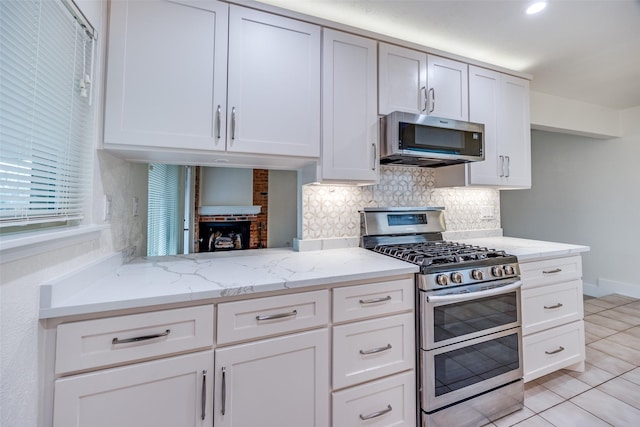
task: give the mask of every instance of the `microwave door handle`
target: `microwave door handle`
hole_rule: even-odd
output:
[[[445,303],[465,301],[491,296],[497,295],[510,292],[519,288],[522,286],[522,281],[518,280],[507,285],[478,292],[458,294],[426,296],[429,303]]]

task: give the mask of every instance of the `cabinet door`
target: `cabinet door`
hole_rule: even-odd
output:
[[[211,150],[224,150],[226,90],[226,68],[228,17],[228,5],[214,0],[199,1],[185,0],[170,1],[155,0],[151,1],[115,1],[111,3],[108,62],[106,92],[104,140],[106,145],[128,145]]]
[[[328,331],[324,329],[223,348],[216,350],[216,367],[215,427],[246,427],[250,426],[273,427],[294,426],[317,427],[329,425],[329,386]]]
[[[315,157],[319,157],[320,137],[320,30],[318,26],[258,11],[232,5],[230,11],[228,105],[227,151],[251,153]]]
[[[426,112],[426,95],[427,57],[426,53],[383,43],[379,43],[379,78],[378,82],[379,100],[379,115],[385,115],[395,111],[400,111],[419,114]]]
[[[53,426],[58,427],[170,427],[211,426],[213,410],[213,351],[192,354],[58,379],[55,383]]]
[[[428,90],[428,109],[427,113],[434,116],[459,120],[468,120],[468,68],[467,64],[432,55],[428,55],[427,62],[428,78],[427,76]]]
[[[331,30],[323,29],[323,132],[321,169],[323,180],[349,180],[361,182],[376,182],[378,174],[378,136],[376,81],[377,83],[376,60],[376,41]]]
[[[469,70],[469,121],[485,124],[485,130],[484,136],[485,142],[485,160],[468,164],[469,185],[501,185],[501,164],[499,160],[498,135],[498,117],[499,107],[500,77],[499,73],[470,65]]]
[[[524,188],[531,188],[531,159],[530,136],[529,89],[529,81],[527,80],[507,75],[502,75],[501,95],[502,99],[499,120],[500,126],[498,138],[501,150],[505,157],[504,173],[506,182],[509,187]]]

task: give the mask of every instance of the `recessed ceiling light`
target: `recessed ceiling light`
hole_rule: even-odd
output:
[[[526,13],[530,15],[538,13],[543,10],[547,6],[547,2],[545,1],[539,1],[541,2],[536,2],[531,5],[526,9]]]

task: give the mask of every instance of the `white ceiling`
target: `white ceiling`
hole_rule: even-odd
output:
[[[262,2],[383,34],[533,75],[532,90],[616,109],[622,109],[640,106],[640,0],[550,0],[547,8],[537,15],[527,15],[523,12],[533,0],[259,0]]]

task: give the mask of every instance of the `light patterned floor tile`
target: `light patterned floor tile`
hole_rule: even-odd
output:
[[[534,382],[525,383],[525,398],[524,403],[527,408],[531,409],[534,413],[538,413],[560,403],[564,400],[562,397],[550,390]]]
[[[632,308],[627,308],[626,311],[624,306],[616,307],[617,308],[602,311],[596,314],[615,320],[620,321],[636,326],[640,325],[640,311],[638,312],[638,316],[629,315],[629,311],[638,311]]]
[[[635,337],[640,338],[640,326],[623,331],[626,333]]]
[[[608,354],[600,351],[590,346],[597,344],[597,342],[586,346],[586,362],[594,365],[599,368],[616,375],[620,375],[634,369],[635,366]]]
[[[580,372],[565,370],[563,372],[593,387],[601,384],[615,377],[613,373],[608,372],[593,365],[586,362],[585,367],[585,372]]]
[[[539,384],[566,399],[573,397],[590,389],[591,386],[575,378],[565,374],[561,371],[558,371],[536,380]]]
[[[598,298],[599,301],[603,301],[614,304],[618,305],[618,306],[635,302],[637,299],[630,297],[618,294],[613,294],[609,295]]]
[[[562,427],[604,427],[612,425],[597,417],[569,401],[567,401],[559,405],[553,407],[539,414],[543,418],[555,426]]]
[[[596,305],[591,303],[590,301],[586,302],[583,303],[583,307],[584,309],[585,315],[590,314],[594,314],[605,310],[609,308]]]
[[[540,416],[539,415],[535,415],[535,416],[529,418],[515,425],[515,426],[520,427],[553,427],[555,426]]]
[[[621,377],[617,377],[598,386],[597,389],[606,393],[640,410],[640,385],[634,383],[624,379]],[[638,419],[640,425],[640,418],[639,420]]]
[[[608,337],[607,336],[607,341],[613,342],[629,348],[636,349],[634,350],[640,351],[640,338],[634,336],[625,332],[621,332]]]
[[[590,344],[586,348],[591,348],[608,354],[635,366],[640,366],[640,351],[625,346],[613,341],[608,337]]]
[[[640,367],[637,368],[622,375],[621,378],[623,378],[633,383],[640,385]]]
[[[593,414],[599,418],[617,427],[637,427],[640,422],[640,410],[597,389],[593,389],[574,398],[569,401],[579,406]]]
[[[525,406],[524,408],[499,419],[493,421],[493,424],[498,427],[509,427],[518,423],[526,419],[535,415],[533,411]]]
[[[603,316],[599,313],[585,316],[584,320],[616,331],[623,331],[631,328],[637,325],[635,325],[625,322],[608,318]]]
[[[595,305],[607,309],[613,308],[617,306],[617,304],[615,304],[605,301],[600,298],[596,298],[596,299],[589,300],[589,304]]]
[[[617,331],[591,322],[587,320],[584,323],[585,328],[585,332],[590,334],[599,338],[604,338],[617,333]]]

